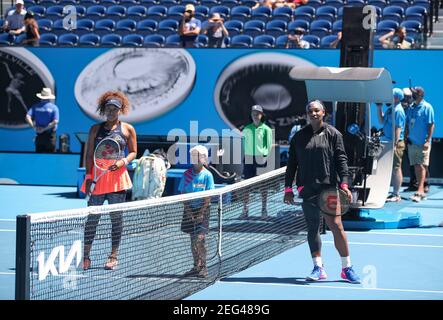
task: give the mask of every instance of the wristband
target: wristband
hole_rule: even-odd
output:
[[[128,165],[129,161],[128,162],[127,158],[124,158],[122,159],[126,166]]]
[[[346,183],[341,183],[340,186],[341,189],[348,189],[349,187],[350,186]]]
[[[92,174],[88,173],[90,174],[86,174],[85,177],[86,180],[91,180],[92,178]]]
[[[293,193],[293,191],[292,187],[285,187],[284,192],[287,193],[288,192]]]
[[[299,194],[300,194],[302,190],[304,187],[305,186],[299,186],[301,187],[297,187],[297,190]]]

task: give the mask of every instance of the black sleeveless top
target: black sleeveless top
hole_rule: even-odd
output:
[[[105,138],[111,138],[115,140],[119,143],[121,152],[121,156],[124,157],[125,155],[125,150],[127,146],[127,141],[122,131],[122,125],[120,121],[119,122],[117,126],[118,127],[113,130],[109,130],[105,128],[105,122],[101,123],[96,136],[94,143],[94,149],[98,144],[99,142]]]
[[[30,24],[28,25],[27,25],[25,29],[26,29],[26,38],[27,40],[36,38],[35,37],[32,31],[33,26],[34,25]],[[34,46],[38,46],[38,40],[35,40],[28,42],[27,45]]]

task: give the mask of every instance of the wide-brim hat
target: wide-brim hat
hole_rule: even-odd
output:
[[[49,88],[43,88],[41,92],[36,94],[37,97],[44,100],[52,100],[56,98],[54,94],[53,94],[51,89]]]

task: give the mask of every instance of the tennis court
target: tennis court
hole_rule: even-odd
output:
[[[334,248],[332,234],[328,232],[322,236],[323,244],[323,259],[329,278],[324,281],[312,283],[304,280],[312,267],[307,243],[301,243],[265,261],[217,281],[208,287],[189,296],[185,299],[226,299],[233,300],[256,299],[260,300],[285,299],[428,299],[439,300],[443,299],[443,274],[441,270],[443,243],[443,228],[437,226],[443,221],[443,186],[432,186],[427,200],[417,204],[404,199],[396,210],[417,210],[421,215],[421,224],[420,228],[372,230],[361,232],[357,231],[347,232],[353,264],[362,278],[362,284],[354,285],[342,282],[339,276],[340,262],[338,254]],[[84,207],[84,200],[76,198],[76,189],[71,187],[61,187],[0,185],[0,202],[2,206],[0,218],[0,251],[2,258],[0,262],[0,299],[14,299],[15,273],[15,217],[20,214],[34,212],[43,212]],[[249,238],[260,239],[260,232],[240,233],[236,225],[226,235],[226,241],[241,241],[248,243]],[[103,270],[93,269],[87,271],[93,273],[98,279]],[[193,280],[197,288],[200,280]],[[264,225],[254,231],[266,229]],[[232,259],[231,264],[241,263]],[[152,275],[146,278],[152,283]],[[144,258],[149,260],[149,252]],[[403,198],[410,195],[404,192]]]

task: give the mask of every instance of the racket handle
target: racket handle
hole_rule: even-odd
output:
[[[89,201],[90,197],[91,196],[96,184],[94,180],[91,184],[89,191],[86,196],[85,198],[87,202]]]

